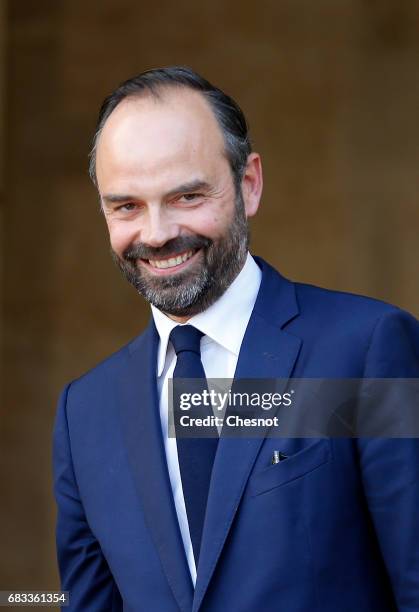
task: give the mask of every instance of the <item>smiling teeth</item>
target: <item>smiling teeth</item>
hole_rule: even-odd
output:
[[[173,267],[179,265],[184,262],[188,259],[193,255],[193,251],[189,251],[179,256],[163,260],[149,260],[149,263],[154,267],[161,269],[165,269]]]

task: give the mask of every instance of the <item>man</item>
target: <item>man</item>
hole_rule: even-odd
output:
[[[91,158],[91,175],[97,186],[115,260],[126,277],[151,304],[152,320],[143,334],[65,389],[59,404],[54,437],[55,492],[58,506],[57,541],[62,588],[70,592],[70,610],[90,611],[183,612],[306,612],[378,612],[419,610],[419,446],[417,440],[335,438],[246,438],[194,439],[190,445],[168,434],[168,380],[188,373],[197,378],[395,378],[419,377],[419,325],[411,315],[378,301],[289,282],[263,261],[248,254],[247,218],[256,214],[263,186],[260,156],[251,150],[246,121],[234,101],[189,69],[174,67],[146,72],[122,84],[102,105]],[[194,336],[195,348],[179,348],[186,336]]]

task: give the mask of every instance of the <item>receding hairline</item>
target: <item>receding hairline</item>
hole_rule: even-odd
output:
[[[94,141],[96,147],[100,136],[107,123],[114,113],[123,106],[130,104],[135,104],[135,102],[143,100],[149,100],[164,104],[170,96],[170,92],[189,93],[194,97],[199,98],[210,113],[218,129],[222,139],[224,141],[223,131],[220,125],[216,114],[204,92],[194,89],[186,84],[178,83],[158,83],[150,86],[139,91],[128,94],[118,102],[96,133]]]
[[[158,69],[147,71],[129,79],[123,83],[103,101],[100,111],[95,133],[92,140],[92,147],[89,154],[89,174],[94,184],[98,187],[96,177],[96,149],[101,135],[109,119],[122,103],[126,104],[146,98],[161,102],[172,91],[188,90],[199,94],[204,103],[203,107],[211,112],[211,116],[216,124],[215,132],[221,136],[222,151],[229,163],[236,188],[239,189],[247,159],[252,150],[252,145],[248,131],[248,124],[242,110],[235,100],[218,88],[190,69],[182,67],[169,67],[165,69]]]
[[[120,100],[107,117],[94,136],[93,147],[91,153],[91,157],[94,161],[95,169],[94,174],[96,183],[97,179],[96,174],[96,165],[97,149],[102,133],[109,121],[118,109],[124,106],[143,100],[151,100],[164,105],[171,92],[177,91],[180,92],[185,91],[185,93],[190,92],[193,96],[198,97],[203,102],[203,106],[207,108],[214,122],[216,130],[218,131],[222,145],[222,153],[228,161],[229,159],[224,133],[216,114],[204,92],[202,92],[182,83],[158,83],[139,91],[130,93]]]

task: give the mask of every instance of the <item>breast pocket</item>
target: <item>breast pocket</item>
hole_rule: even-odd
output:
[[[331,460],[331,443],[329,439],[320,439],[276,464],[270,466],[253,474],[248,482],[250,496],[256,496],[286,484],[299,478],[304,477]]]

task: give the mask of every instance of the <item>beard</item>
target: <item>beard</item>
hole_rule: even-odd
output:
[[[181,317],[189,317],[204,311],[220,297],[230,285],[243,267],[247,254],[249,242],[249,230],[241,192],[236,197],[234,216],[230,226],[222,236],[214,240],[198,234],[178,237],[166,242],[162,247],[154,248],[142,243],[132,244],[119,256],[111,249],[111,254],[124,276],[147,301],[166,314]],[[201,250],[196,260],[183,271],[176,272],[169,276],[161,277],[154,275],[137,263],[138,259],[156,260],[180,253]]]

